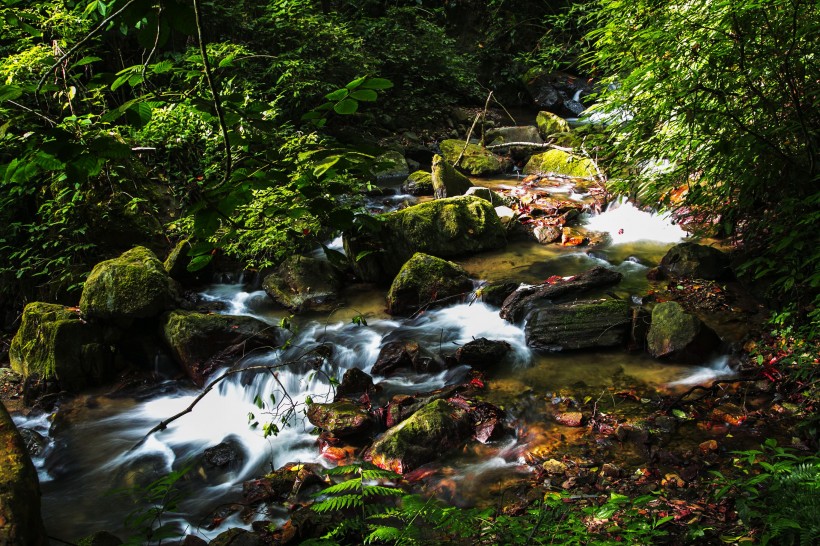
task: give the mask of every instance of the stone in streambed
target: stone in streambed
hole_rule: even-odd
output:
[[[464,195],[472,185],[471,181],[457,170],[441,156],[437,155],[433,158],[431,179],[432,181],[435,198],[439,199]]]
[[[436,400],[421,409],[400,424],[388,430],[374,443],[370,453],[374,465],[402,474],[434,460],[450,449],[457,447],[469,438],[472,434],[468,412],[444,400]]]
[[[410,195],[417,196],[424,196],[433,195],[434,189],[432,174],[424,171],[415,171],[409,175],[402,185],[402,191]]]
[[[358,368],[353,367],[347,370],[344,374],[342,380],[336,389],[335,397],[337,402],[340,398],[350,397],[355,397],[362,394],[368,394],[376,389],[371,376]]]
[[[392,315],[407,315],[421,309],[450,304],[463,298],[472,291],[472,282],[463,268],[456,264],[427,254],[416,253],[402,267],[393,282],[387,296],[387,312]]]
[[[625,342],[629,327],[629,306],[624,300],[594,300],[562,304],[547,304],[539,306],[529,315],[525,328],[525,334],[527,345],[537,349],[552,351],[559,351],[622,345]]]
[[[348,401],[340,401],[327,404],[315,403],[309,406],[307,412],[308,419],[313,425],[338,437],[349,437],[368,433],[373,427],[373,420],[368,412],[356,404]]]
[[[557,133],[565,133],[570,131],[570,127],[567,121],[554,113],[546,111],[541,111],[537,114],[536,121],[538,132],[543,139],[548,139]]]
[[[509,281],[500,281],[490,282],[483,286],[478,292],[482,301],[490,305],[501,307],[504,301],[521,286],[521,282],[508,280]]]
[[[647,337],[647,349],[653,357],[681,363],[704,363],[718,346],[720,342],[718,336],[695,316],[688,313],[677,302],[664,302],[654,307],[651,318],[651,323]]]
[[[593,178],[598,174],[592,161],[586,158],[580,158],[561,150],[554,149],[543,153],[533,155],[524,167],[523,174],[544,174],[561,175],[573,178]]]
[[[458,140],[449,139],[441,142],[440,146],[442,154],[449,165],[452,165],[464,151],[460,161],[458,167],[469,174],[475,176],[487,176],[500,173],[504,171],[508,168],[508,162],[480,145]]]
[[[730,278],[732,274],[729,262],[728,256],[719,250],[712,247],[687,242],[674,245],[662,259],[659,268],[664,273],[673,277],[706,279],[715,280]]]
[[[411,371],[418,373],[438,373],[443,367],[443,361],[435,354],[421,347],[417,342],[410,340],[394,340],[386,343],[381,349],[376,362],[371,369],[373,374],[387,377],[400,373]]]
[[[468,365],[476,369],[484,371],[493,369],[498,366],[511,349],[510,344],[504,341],[494,340],[489,340],[482,337],[468,342],[457,350],[455,357],[460,364]]]
[[[212,546],[262,546],[262,540],[260,536],[250,531],[239,528],[233,528],[225,531],[216,536],[209,544]]]
[[[295,312],[310,310],[328,310],[338,301],[338,293],[342,284],[339,272],[328,261],[297,255],[287,259],[272,273],[266,276],[263,281],[262,287],[269,296],[283,306]]]

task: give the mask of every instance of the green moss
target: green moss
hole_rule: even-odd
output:
[[[566,120],[555,114],[547,111],[542,111],[537,114],[536,123],[540,134],[545,140],[556,133],[565,133],[571,131],[570,127]]]
[[[506,165],[502,159],[480,145],[470,143],[465,147],[465,141],[448,139],[441,142],[440,146],[444,159],[451,165],[458,159],[463,149],[465,151],[458,165],[461,169],[474,176],[485,176],[502,172]]]
[[[652,312],[651,325],[647,339],[647,343],[650,353],[656,356],[662,356],[684,348],[697,336],[701,328],[701,322],[697,317],[687,314],[677,302],[664,302],[656,306]]]
[[[438,155],[435,155],[432,164],[432,172],[431,179],[435,196],[440,199],[462,195],[472,186],[472,182],[454,168],[445,159]]]
[[[347,436],[359,433],[365,432],[371,428],[373,422],[368,412],[356,404],[348,401],[344,401],[327,404],[312,404],[308,407],[307,414],[309,421],[315,426],[327,431],[336,436]]]
[[[524,171],[525,174],[545,174],[549,173],[563,175],[575,178],[591,178],[596,176],[596,171],[592,161],[586,158],[579,158],[560,150],[552,150],[539,154],[533,155],[525,166]]]
[[[117,258],[99,263],[94,268],[86,281],[80,302],[80,308],[84,316],[95,318],[114,319],[146,318],[158,315],[172,304],[174,300],[172,282],[163,265],[151,251],[143,247],[135,247]]]
[[[269,296],[282,305],[297,312],[307,309],[319,309],[335,303],[341,284],[338,272],[328,261],[297,255],[289,258],[278,267],[275,272],[265,277],[263,281],[263,288]]]
[[[432,195],[434,191],[432,173],[421,171],[415,171],[409,175],[405,182],[402,184],[403,191],[412,195]]]
[[[456,264],[436,257],[421,253],[416,253],[403,266],[394,280],[387,296],[388,314],[399,314],[415,310],[433,304],[438,301],[449,304],[451,298],[464,294],[472,289],[472,282],[463,268]]]

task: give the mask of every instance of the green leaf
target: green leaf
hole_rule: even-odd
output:
[[[338,89],[324,96],[330,101],[338,101],[345,98],[349,95],[349,91],[343,88],[342,89]]]
[[[360,101],[372,102],[377,100],[378,96],[376,91],[368,89],[361,89],[353,92],[350,95],[351,98]]]
[[[393,87],[393,84],[390,80],[382,78],[369,78],[359,87],[362,89],[388,89]]]
[[[206,254],[204,255],[196,256],[191,260],[186,269],[190,272],[198,271],[202,269],[208,265],[212,260],[213,256],[210,254]]]
[[[125,113],[128,123],[138,128],[146,125],[151,120],[152,114],[152,108],[150,104],[146,102],[137,102],[126,109]]]
[[[19,86],[13,85],[0,85],[0,101],[12,100],[16,100],[23,94],[23,90]]]
[[[87,56],[80,59],[71,65],[70,69],[78,67],[87,65],[102,60],[100,57],[92,56]]]
[[[165,60],[151,65],[151,69],[154,74],[162,74],[168,72],[172,70],[174,66],[172,62],[168,60]]]
[[[352,81],[345,86],[345,88],[349,90],[353,90],[357,88],[361,85],[367,80],[367,76],[363,76]]]
[[[348,115],[352,114],[356,112],[358,108],[358,101],[347,98],[335,104],[333,108],[335,112],[341,115]]]
[[[672,412],[673,416],[674,416],[679,419],[687,419],[687,414],[683,411],[679,409],[673,409]]]

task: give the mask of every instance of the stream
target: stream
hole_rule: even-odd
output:
[[[201,526],[219,505],[238,500],[243,482],[294,461],[334,465],[320,456],[312,426],[303,415],[294,415],[276,436],[264,438],[261,429],[248,427],[250,412],[265,420],[253,400],[289,396],[297,403],[333,400],[332,388],[321,374],[312,374],[307,364],[285,365],[274,379],[270,374],[237,374],[220,383],[187,415],[142,441],[148,429],[189,405],[198,394],[188,381],[167,380],[130,396],[83,395],[63,405],[59,427],[50,415],[15,416],[16,424],[48,436],[49,446],[35,461],[41,481],[44,519],[50,535],[72,541],[101,528],[125,537],[124,522],[135,507],[133,493],[115,494],[111,491],[144,485],[193,460],[195,469],[184,478],[183,498],[178,511],[167,516],[181,528],[209,540],[229,527],[249,526],[234,514],[210,530]],[[385,314],[384,291],[368,285],[355,285],[342,294],[347,306],[328,314],[303,314],[294,318],[295,334],[288,348],[254,356],[245,365],[285,363],[319,344],[331,345],[334,352],[322,371],[339,379],[352,366],[369,373],[383,344],[394,339],[413,339],[431,350],[449,352],[474,338],[503,339],[511,344],[513,352],[487,383],[484,400],[508,409],[518,434],[513,438],[490,445],[473,445],[440,464],[436,478],[424,482],[427,490],[458,504],[478,503],[485,492],[527,475],[527,428],[555,429],[518,404],[524,394],[535,393],[542,397],[580,383],[602,389],[616,380],[669,391],[730,374],[725,358],[693,367],[658,363],[644,354],[615,350],[539,354],[526,346],[522,324],[511,324],[499,318],[498,309],[474,300],[427,312],[415,319],[397,319]],[[665,217],[644,213],[628,203],[616,203],[599,215],[583,218],[587,229],[609,233],[608,243],[592,248],[569,248],[525,242],[510,243],[506,249],[457,260],[477,282],[512,278],[533,284],[553,275],[570,276],[603,264],[624,274],[624,281],[612,290],[618,297],[636,299],[647,290],[646,269],[657,264],[668,248],[686,236]],[[274,306],[264,292],[236,283],[211,285],[202,292],[202,298],[225,304],[224,313],[250,315],[275,325],[288,313]],[[385,389],[380,396],[427,391],[463,381],[469,369],[463,366],[434,375],[414,374],[373,379]],[[209,469],[197,463],[205,449],[226,441],[238,447],[241,461],[224,470]],[[481,182],[485,185],[516,184],[512,178]],[[351,323],[357,314],[366,317],[366,326]],[[283,510],[279,523],[288,519]]]

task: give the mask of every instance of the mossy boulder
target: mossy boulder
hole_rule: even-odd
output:
[[[42,378],[59,380],[61,388],[75,392],[91,386],[101,385],[113,378],[118,370],[113,346],[120,334],[117,330],[103,326],[98,323],[81,320],[77,311],[60,305],[40,302],[27,304],[23,312],[20,326],[10,345],[9,354],[12,369],[26,377],[35,374]]]
[[[285,260],[273,273],[266,276],[263,281],[262,287],[269,296],[283,306],[295,312],[299,312],[307,310],[326,310],[332,307],[338,299],[338,293],[342,285],[341,277],[337,269],[327,261],[309,257],[296,255]]]
[[[418,170],[410,174],[402,185],[402,191],[410,195],[417,196],[422,196],[433,195],[434,189],[432,173]]]
[[[0,544],[7,545],[45,546],[49,543],[41,516],[40,500],[41,496],[37,472],[27,452],[25,444],[4,405],[0,402]]]
[[[571,131],[569,124],[565,119],[551,112],[545,111],[541,111],[537,114],[536,121],[537,127],[541,137],[548,139],[556,133],[563,133]]]
[[[251,317],[199,313],[194,311],[173,310],[162,317],[160,326],[162,338],[170,349],[175,359],[185,372],[197,385],[201,386],[209,374],[219,367],[230,364],[255,350],[277,347],[284,341],[284,335],[281,329]]]
[[[457,166],[467,173],[474,176],[486,176],[500,173],[507,169],[509,165],[504,159],[481,146],[477,144],[469,143],[459,140],[449,139],[441,142],[440,145],[442,155],[449,165],[453,165],[464,150],[464,154]]]
[[[460,265],[423,253],[416,253],[404,265],[395,278],[387,295],[387,312],[392,315],[401,315],[410,314],[420,309],[449,304],[465,297],[472,289],[473,285],[466,271]]]
[[[80,302],[80,310],[85,317],[104,319],[134,319],[154,317],[173,306],[175,299],[175,292],[173,282],[163,265],[151,251],[143,247],[135,247],[116,258],[104,261],[95,266],[85,283]]]
[[[357,404],[349,401],[339,401],[327,404],[315,403],[310,405],[307,410],[308,420],[315,426],[337,437],[348,437],[366,434],[372,429],[374,422],[369,413]]]
[[[375,158],[374,165],[373,174],[378,181],[389,181],[403,178],[408,176],[409,172],[408,164],[404,156],[401,152],[395,150],[391,150]]]
[[[674,277],[707,279],[712,280],[726,279],[732,276],[728,256],[721,251],[712,247],[689,242],[685,242],[673,246],[662,259],[659,267],[665,273]]]
[[[537,349],[549,351],[560,351],[613,346],[625,344],[630,326],[628,302],[622,300],[608,299],[575,302],[563,304],[542,304],[530,313],[525,326],[525,336],[527,345]]]
[[[489,130],[486,135],[487,141],[494,145],[517,142],[523,142],[541,144],[543,141],[536,126],[516,126],[514,127],[500,127]]]
[[[457,447],[471,437],[472,431],[469,413],[445,400],[439,399],[425,406],[408,418],[386,432],[374,443],[370,453],[373,463],[381,468],[388,469],[401,474],[408,472],[422,465],[433,461],[448,451]]]
[[[647,350],[653,357],[675,362],[688,363],[704,363],[718,346],[720,341],[717,335],[696,317],[686,312],[681,305],[676,302],[666,302],[658,304],[652,311],[651,323],[647,337]]]
[[[463,195],[472,186],[472,182],[465,176],[459,172],[441,156],[437,155],[433,159],[431,180],[432,180],[434,195],[438,199]]]
[[[530,158],[524,168],[524,174],[554,174],[566,176],[574,178],[591,178],[595,177],[597,173],[591,160],[584,158],[579,158],[561,150],[553,150],[534,155]]]
[[[401,268],[417,251],[441,258],[447,258],[502,248],[507,244],[504,229],[492,205],[483,199],[470,196],[464,196],[425,202],[384,216],[378,231],[374,233],[345,234],[344,244],[348,256],[359,256],[361,252],[371,251],[352,263],[354,271],[362,280],[387,284],[393,280]]]
[[[211,277],[213,270],[212,263],[204,268],[194,272],[187,270],[192,258],[188,256],[188,252],[191,248],[190,242],[186,239],[178,242],[170,252],[163,263],[163,267],[172,279],[184,285],[196,283],[204,283]]]

